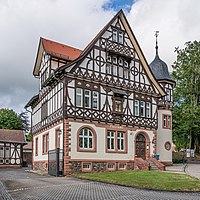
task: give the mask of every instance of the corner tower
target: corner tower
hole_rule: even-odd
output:
[[[157,30],[155,35],[156,39],[156,55],[154,59],[150,64],[150,68],[158,82],[162,86],[166,93],[166,95],[159,99],[158,102],[158,125],[156,143],[156,153],[160,155],[160,161],[168,165],[172,164],[172,114],[173,96],[172,98],[173,90],[174,86],[175,88],[175,83],[170,76],[169,73],[167,64],[163,61],[160,58],[158,54],[158,32]]]

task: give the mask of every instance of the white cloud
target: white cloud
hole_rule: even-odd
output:
[[[166,1],[160,0],[139,0],[133,5],[128,17],[129,21],[138,40],[149,63],[152,61],[155,55],[155,41],[154,34],[156,30],[160,30],[159,39],[159,54],[161,59],[167,63],[171,70],[171,66],[176,59],[176,54],[174,53],[175,47],[179,46],[179,47],[183,48],[184,43],[188,41],[199,40],[200,24],[199,25],[200,14],[199,10],[200,4],[200,0],[170,0]]]
[[[31,97],[38,92],[38,80],[33,78],[32,72],[40,36],[82,49],[87,45],[100,30],[115,14],[112,10],[107,11],[102,9],[102,5],[109,0],[86,0],[82,1],[78,0],[8,0],[0,0],[0,42],[1,46],[0,51],[0,107],[13,107],[18,113]],[[183,45],[186,41],[191,40],[199,39],[200,25],[199,27],[200,12],[197,10],[200,6],[200,0],[170,0],[166,1],[160,0],[138,0],[132,7],[130,12],[127,16],[129,21],[146,57],[149,62],[152,61],[155,55],[155,45],[154,30],[160,30],[159,43],[159,51],[160,57],[170,66],[176,58],[174,51],[174,47]]]

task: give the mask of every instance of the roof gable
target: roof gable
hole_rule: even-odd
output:
[[[81,64],[79,63],[83,62],[84,58],[88,56],[89,57],[94,46],[98,43],[100,39],[107,30],[111,27],[113,23],[117,23],[117,20],[120,19],[118,23],[128,36],[131,44],[128,45],[132,45],[136,53],[136,55],[140,61],[144,69],[144,70],[148,76],[149,81],[152,83],[160,95],[161,94],[163,97],[165,94],[165,92],[156,79],[152,73],[145,58],[139,45],[136,39],[128,22],[122,10],[120,10],[110,21],[109,23],[105,25],[105,26],[96,36],[83,51],[80,57],[79,57],[73,62],[66,66],[63,67],[67,68],[65,67],[71,67],[71,65],[76,63]],[[79,65],[74,65],[74,67],[72,67],[71,71],[74,71],[78,66]],[[65,69],[68,71],[70,70]],[[112,36],[107,36],[110,37]],[[120,50],[119,51],[121,54]]]
[[[45,39],[46,38],[40,38],[37,55],[34,68],[33,73],[34,76],[38,76],[43,53],[44,51],[48,54],[54,57],[63,59],[64,60],[70,61],[74,60],[79,57],[82,52],[82,51],[76,48],[66,45],[60,43]]]

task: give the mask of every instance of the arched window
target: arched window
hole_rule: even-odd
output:
[[[92,152],[96,151],[96,134],[94,130],[90,128],[86,127],[81,127],[83,128],[79,129],[78,134],[78,151],[92,151]]]

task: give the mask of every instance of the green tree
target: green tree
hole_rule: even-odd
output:
[[[23,128],[23,124],[19,116],[11,109],[0,109],[0,129],[9,129],[22,130]]]
[[[19,115],[19,117],[23,124],[23,129],[27,134],[30,130],[30,126],[28,112],[24,111],[26,112],[21,112]]]
[[[174,62],[172,75],[177,84],[174,93],[174,99],[175,105],[173,111],[173,139],[178,148],[190,148],[195,149],[198,153],[200,150],[200,90],[200,41],[195,41],[193,42],[187,42],[184,49],[176,48],[175,51],[177,54],[177,60]]]

